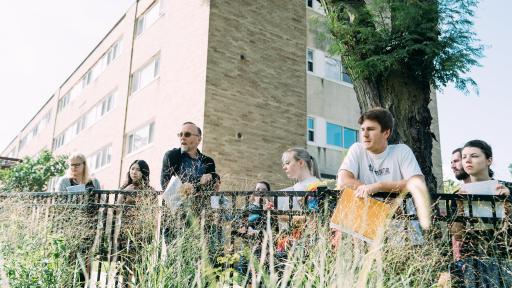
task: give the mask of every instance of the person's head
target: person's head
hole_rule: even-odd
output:
[[[466,180],[469,176],[463,168],[462,159],[462,148],[456,148],[452,153],[451,164],[451,168],[457,180],[461,181]]]
[[[379,107],[368,110],[361,115],[358,122],[361,126],[360,131],[360,135],[361,141],[365,149],[375,154],[379,154],[385,150],[388,144],[388,139],[391,134],[393,126],[393,116],[388,110]]]
[[[149,178],[150,172],[149,167],[146,161],[142,160],[134,160],[136,161],[132,162],[127,173],[127,180],[125,186],[132,184],[145,185],[149,185]]]
[[[490,168],[490,166],[492,163],[492,149],[490,145],[484,141],[480,140],[471,140],[466,143],[463,147],[462,152],[462,156],[463,168],[468,174],[474,178],[483,179],[487,177],[492,177],[494,173]]]
[[[289,178],[295,179],[302,180],[308,177],[314,176],[320,179],[320,176],[317,164],[314,158],[310,155],[306,149],[300,148],[291,148],[283,153],[282,157],[282,161],[283,169],[286,173]]]
[[[272,191],[269,183],[265,181],[260,181],[256,183],[255,187],[255,191],[262,192]]]
[[[187,152],[192,152],[196,151],[198,146],[202,139],[202,133],[201,129],[191,122],[184,122],[181,131],[178,135],[182,151]]]
[[[87,183],[90,179],[89,175],[89,171],[86,159],[84,155],[79,153],[76,153],[71,155],[68,159],[68,163],[69,167],[68,172],[68,177],[78,180],[83,184]]]

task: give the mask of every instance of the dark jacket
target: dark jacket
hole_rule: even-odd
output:
[[[163,157],[163,161],[161,175],[161,186],[164,191],[172,176],[176,176],[181,177],[181,172],[182,154],[180,148],[174,148],[174,149],[167,151]],[[213,179],[217,181],[218,176],[215,172],[215,164],[213,159],[203,154],[198,150],[198,158],[205,167],[205,174],[212,174]],[[195,186],[199,183],[193,183]]]

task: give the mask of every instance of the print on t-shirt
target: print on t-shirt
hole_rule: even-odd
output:
[[[368,167],[370,172],[373,172],[377,176],[389,175],[390,173],[390,168],[383,168],[376,170],[374,168],[372,164],[370,163]]]

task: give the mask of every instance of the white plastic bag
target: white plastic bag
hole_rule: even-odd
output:
[[[171,210],[174,214],[180,206],[182,202],[182,198],[180,194],[180,188],[182,185],[182,181],[178,178],[180,177],[172,176],[164,192],[163,197],[164,200],[167,205]]]

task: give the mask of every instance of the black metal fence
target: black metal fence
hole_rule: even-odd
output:
[[[44,192],[4,193],[0,194],[0,209],[2,209],[2,202],[9,199],[22,203],[28,213],[27,216],[36,221],[51,221],[53,213],[58,213],[59,208],[80,209],[93,223],[94,232],[87,244],[87,255],[82,255],[89,260],[82,261],[82,266],[87,268],[86,278],[105,287],[117,287],[122,281],[118,275],[119,251],[123,241],[121,235],[124,225],[129,225],[123,218],[129,217],[129,211],[137,207],[143,199],[145,205],[152,209],[150,220],[152,232],[152,240],[156,243],[165,243],[166,224],[161,220],[166,218],[166,214],[172,213],[163,202],[163,192],[150,191],[140,192],[114,190],[94,190],[85,192]],[[293,216],[314,214],[322,216],[321,221],[328,221],[341,191],[320,188],[317,192],[293,191],[272,191],[263,193],[252,191],[227,191],[206,193],[200,196],[203,200],[198,208],[208,214],[215,215],[217,220],[229,224],[239,221],[243,224],[249,213],[269,213],[273,228],[277,229],[278,223],[283,221],[283,216],[291,224]],[[462,223],[467,228],[473,228],[479,225],[485,225],[487,233],[495,233],[487,236],[494,237],[497,231],[506,236],[511,235],[507,224],[511,216],[511,198],[503,196],[437,194],[433,196],[432,217],[434,229],[439,229],[439,244],[451,246],[452,234],[451,223]],[[509,258],[511,243],[499,243],[495,249],[503,250],[493,256]],[[305,205],[296,205],[306,197],[317,197],[319,209],[310,209]],[[237,229],[231,229],[229,238],[218,236],[218,241],[235,241],[237,237],[241,237]],[[402,204],[402,211],[410,211],[411,199],[407,198]],[[404,213],[400,217],[410,220],[417,220],[415,213]],[[376,193],[375,198],[397,197],[391,193]],[[258,197],[259,206],[248,208],[255,198]],[[264,209],[265,203],[271,203],[271,209]],[[505,242],[510,238],[504,237]],[[451,265],[452,269],[457,265]]]

